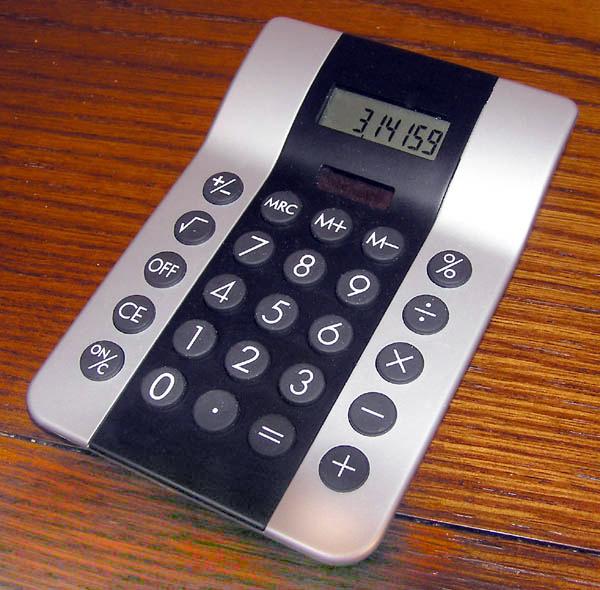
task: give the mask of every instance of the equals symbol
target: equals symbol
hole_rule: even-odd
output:
[[[282,439],[284,438],[284,434],[278,432],[268,427],[263,425],[258,433],[258,435],[275,443],[280,444]],[[280,438],[274,438],[278,436]]]

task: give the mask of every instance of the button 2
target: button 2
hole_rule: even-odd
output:
[[[214,234],[215,228],[215,221],[209,214],[203,211],[190,211],[180,216],[176,222],[174,228],[174,236],[179,242],[185,245],[197,245],[206,241]]]
[[[187,267],[185,260],[177,253],[168,251],[164,251],[156,254],[149,259],[146,264],[144,270],[144,275],[147,282],[152,286],[158,288],[167,288],[173,286],[181,281],[186,273]]]
[[[118,330],[126,334],[133,334],[141,332],[151,325],[155,317],[155,307],[150,299],[141,295],[131,295],[118,302],[113,311],[113,323]]]
[[[115,376],[122,368],[124,364],[125,356],[122,348],[113,342],[104,340],[91,343],[83,352],[80,358],[80,368],[84,376],[93,381],[105,381]]]
[[[389,431],[393,426],[397,417],[397,412],[394,403],[386,396],[380,393],[374,392],[371,392],[360,395],[350,406],[348,416],[351,425],[358,433],[368,436],[376,436],[381,435]]]
[[[255,341],[246,340],[237,343],[230,348],[225,357],[225,368],[230,376],[239,380],[248,381],[257,378],[264,373],[268,366],[270,361],[269,353],[263,345]]]
[[[424,360],[422,354],[417,348],[410,344],[405,342],[398,342],[385,346],[376,357],[376,367],[380,375],[386,380],[395,384],[404,384],[412,381],[419,377],[423,370],[424,366]]]
[[[369,461],[362,451],[352,446],[342,445],[330,449],[322,458],[319,465],[319,475],[323,483],[329,488],[338,492],[348,492],[353,491],[361,487],[368,478],[370,470]]]
[[[239,198],[243,192],[244,186],[240,177],[234,173],[225,171],[214,174],[205,181],[203,188],[203,195],[206,200],[215,205],[225,205],[231,203]]]
[[[275,414],[271,414],[263,416],[254,422],[251,427],[249,432],[248,441],[252,449],[259,454],[268,457],[274,457],[279,456],[287,452],[291,447],[295,440],[295,429],[291,422],[283,416]]]

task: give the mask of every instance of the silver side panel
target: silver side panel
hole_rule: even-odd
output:
[[[220,245],[264,182],[276,160],[309,86],[341,33],[283,18],[273,20],[264,28],[235,78],[204,145],[95,293],[38,373],[29,388],[27,402],[32,417],[41,426],[79,445],[87,444],[132,375]],[[79,359],[83,350],[95,340],[112,340],[125,350],[125,366],[117,376],[106,382],[92,382],[83,377],[79,368]],[[154,302],[157,311],[155,321],[149,329],[137,335],[123,335],[112,325],[112,310],[119,299],[132,294],[146,295]],[[185,258],[188,267],[187,276],[177,285],[167,289],[153,289],[144,280],[143,267],[150,256],[164,250],[177,252]],[[207,243],[197,246],[183,246],[173,237],[173,224],[182,213],[201,208],[214,216],[217,227],[215,234]],[[239,200],[229,206],[214,206],[202,198],[202,185],[211,174],[226,170],[236,172],[243,180],[246,189]]]
[[[452,397],[513,271],[540,202],[576,116],[576,106],[567,99],[504,80],[499,80],[475,127],[448,191],[433,229],[294,478],[267,526],[268,536],[326,563],[347,564],[359,561],[376,548]],[[336,493],[325,487],[319,479],[318,468],[321,457],[331,448],[340,444],[356,446],[369,457],[371,472],[366,484],[352,493]],[[350,404],[358,395],[370,391],[379,391],[389,396],[397,406],[398,418],[394,428],[382,437],[363,437],[351,428],[347,416]],[[407,341],[418,347],[425,358],[424,374],[410,384],[392,385],[381,378],[375,368],[375,356],[384,346],[397,341]],[[409,331],[402,323],[402,310],[408,301],[417,294],[433,294],[444,300],[450,311],[450,321],[444,330],[436,335],[420,336]],[[445,249],[457,250],[467,255],[474,266],[470,282],[457,289],[440,289],[428,279],[426,268],[429,258]]]

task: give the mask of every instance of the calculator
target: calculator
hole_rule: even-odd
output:
[[[377,546],[429,444],[513,272],[542,197],[578,113],[569,99],[464,67],[290,19],[276,18],[264,27],[232,83],[202,148],[137,235],[41,368],[27,392],[31,417],[47,430],[148,477],[279,542],[328,564],[351,564],[368,556]]]

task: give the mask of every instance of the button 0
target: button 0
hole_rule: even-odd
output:
[[[369,258],[380,263],[390,263],[395,261],[400,258],[404,251],[404,239],[401,233],[393,228],[381,226],[373,229],[366,233],[362,242],[362,249],[364,254]]]
[[[376,367],[380,375],[386,380],[395,384],[404,384],[412,381],[419,377],[423,370],[424,366],[424,360],[422,354],[417,348],[410,344],[405,342],[398,342],[386,346],[378,354],[376,360]]]
[[[142,379],[141,386],[141,393],[145,402],[154,407],[164,409],[174,406],[182,397],[186,388],[186,380],[180,371],[171,367],[161,367],[151,371]]]
[[[180,216],[175,224],[174,229],[175,238],[181,243],[185,245],[197,245],[206,242],[214,233],[216,225],[214,219],[208,213],[201,211],[190,211]]]
[[[80,358],[80,368],[84,376],[93,381],[105,381],[115,376],[122,368],[124,364],[125,356],[122,348],[113,342],[105,340],[92,343],[84,350]]]
[[[118,330],[126,334],[133,334],[141,332],[151,325],[155,317],[155,307],[150,299],[141,295],[132,295],[122,299],[115,307],[113,311],[113,323]]]
[[[336,293],[339,299],[344,303],[352,307],[360,307],[367,306],[373,303],[379,294],[380,288],[379,281],[375,275],[368,270],[356,269],[343,274],[338,281],[336,288]]]
[[[152,286],[158,288],[167,288],[173,286],[181,281],[185,275],[187,268],[185,260],[178,254],[174,252],[166,251],[156,254],[147,261],[144,270],[144,275],[147,282]]]
[[[254,267],[264,264],[270,259],[274,252],[274,243],[271,237],[266,233],[259,231],[249,232],[244,234],[235,241],[233,248],[234,257],[240,263],[247,266]]]
[[[275,457],[286,453],[291,447],[295,440],[295,429],[292,423],[282,415],[270,414],[262,417],[255,421],[251,427],[249,432],[248,441],[252,449],[259,454],[268,457]]]
[[[329,488],[335,491],[342,492],[348,492],[353,491],[362,486],[369,476],[370,468],[368,459],[363,452],[353,446],[342,445],[330,449],[322,458],[319,465],[319,475],[324,484]]]
[[[431,258],[427,266],[427,272],[430,280],[440,287],[447,288],[454,288],[459,287],[466,283],[470,278],[472,273],[472,267],[468,258],[463,254],[459,252],[450,250],[440,252]]]
[[[443,329],[447,324],[449,317],[448,308],[442,300],[432,295],[420,295],[410,300],[403,309],[403,320],[409,329],[418,334],[427,335],[436,333]]]
[[[195,422],[202,430],[213,433],[221,432],[229,428],[234,424],[239,412],[239,405],[236,399],[230,392],[224,390],[215,389],[206,392],[199,397],[195,403],[193,409],[193,414]]]
[[[368,436],[376,436],[381,435],[389,431],[393,426],[397,417],[397,412],[394,403],[386,396],[380,393],[374,392],[371,392],[360,395],[350,406],[348,416],[351,425],[358,433]]]
[[[302,207],[302,203],[296,194],[290,191],[280,191],[271,194],[262,201],[261,208],[261,213],[264,219],[274,225],[281,226],[288,225],[294,222],[300,214]]]
[[[327,244],[334,244],[339,243],[346,239],[350,234],[353,226],[351,217],[345,211],[335,208],[328,208],[316,214],[312,220],[311,225],[311,232],[316,239]]]
[[[214,174],[205,181],[203,188],[203,195],[206,200],[215,205],[225,205],[231,203],[239,198],[243,192],[244,186],[240,177],[234,173],[225,171]]]

